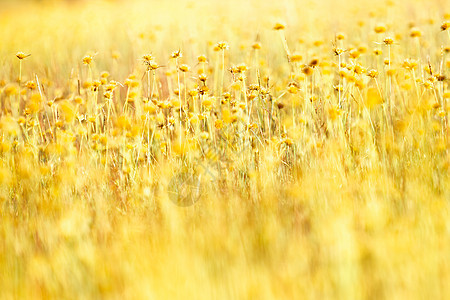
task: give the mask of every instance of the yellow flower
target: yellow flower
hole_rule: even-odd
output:
[[[286,26],[284,23],[278,22],[273,26],[274,31],[275,30],[284,30]]]
[[[441,27],[440,27],[442,31],[444,31],[450,28],[450,21],[444,21],[441,25]]]
[[[84,56],[82,60],[83,64],[88,65],[90,65],[92,63],[93,59],[94,58],[90,55],[85,55],[87,56]]]
[[[22,60],[32,55],[30,54],[26,55],[26,54],[22,52],[18,52],[16,55],[16,57],[20,60]]]
[[[183,72],[187,72],[191,69],[190,68],[188,65],[184,64],[183,64],[179,66],[179,70]]]

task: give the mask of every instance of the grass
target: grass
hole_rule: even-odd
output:
[[[247,1],[132,1],[29,1],[5,2],[0,10],[0,104],[0,298],[5,299],[123,299],[445,299],[450,297],[449,232],[450,185],[449,98],[450,13],[443,12],[439,1],[358,1],[281,2]]]

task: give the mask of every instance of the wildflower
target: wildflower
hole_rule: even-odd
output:
[[[91,64],[93,60],[93,56],[89,55],[85,55],[87,56],[84,56],[82,60],[83,64],[88,65],[90,65]]]
[[[302,73],[306,75],[308,75],[308,76],[313,74],[313,68],[311,68],[311,67],[307,65],[302,68]]]
[[[37,86],[35,82],[33,81],[29,81],[26,83],[26,87],[31,90],[36,89]]]
[[[344,33],[339,33],[337,34],[336,35],[336,39],[339,40],[344,40],[346,37]]]
[[[209,137],[209,133],[204,131],[205,132],[201,132],[200,134],[200,138],[204,140],[208,139]]]
[[[175,108],[179,108],[181,105],[181,103],[179,99],[178,98],[174,98],[170,101],[171,107]]]
[[[378,56],[382,54],[382,50],[380,49],[374,49],[373,51],[374,55]]]
[[[112,99],[113,93],[110,91],[106,91],[104,94],[105,99],[109,100]]]
[[[97,91],[99,86],[101,85],[101,81],[97,80],[95,80],[92,82],[93,90],[96,91]]]
[[[3,89],[3,90],[6,95],[6,96],[10,96],[15,95],[18,93],[17,87],[15,85],[9,84]]]
[[[199,122],[199,118],[197,114],[191,114],[190,118],[189,119],[189,123],[194,125],[198,123]]]
[[[202,101],[202,105],[207,108],[211,107],[213,103],[212,99],[211,99],[212,97],[208,98],[207,98]]]
[[[190,95],[188,96],[194,97],[198,95],[198,90],[194,89],[190,89],[192,90],[189,90],[188,94]]]
[[[441,25],[440,27],[442,31],[445,31],[450,28],[450,21],[444,21]]]
[[[145,61],[143,62],[147,62],[147,63],[154,60],[153,56],[150,54],[146,54],[142,56],[142,59]]]
[[[224,94],[223,92],[223,98],[227,101],[229,101],[231,98],[231,94],[229,92],[225,92]]]
[[[256,50],[257,50],[261,49],[261,43],[260,42],[256,42],[252,44],[252,48]]]
[[[198,78],[199,78],[200,81],[205,82],[207,79],[207,75],[203,73],[201,74],[200,74]]]
[[[350,51],[349,54],[351,58],[355,59],[359,57],[360,56],[360,52],[358,50],[354,49]]]
[[[83,81],[82,87],[85,89],[90,89],[92,86],[92,82],[90,81],[85,81],[84,83]]]
[[[158,69],[159,67],[158,63],[152,60],[153,61],[148,61],[150,62],[146,63],[148,71],[149,70],[153,70],[151,71]]]
[[[297,94],[299,89],[300,88],[298,88],[296,83],[291,83],[288,85],[288,89],[287,89],[289,93],[293,94]]]
[[[298,62],[302,60],[302,58],[303,58],[301,54],[297,52],[294,52],[289,58],[291,62]]]
[[[387,37],[383,40],[384,44],[388,45],[392,45],[394,43],[394,39],[390,37]]]
[[[319,60],[315,58],[316,59],[312,59],[309,64],[309,66],[313,68],[317,66],[319,64]]]
[[[30,54],[26,55],[26,54],[22,52],[18,52],[16,55],[16,57],[20,60],[22,60],[32,55]]]
[[[0,130],[5,133],[11,136],[17,136],[20,132],[20,128],[18,125],[18,124],[14,118],[10,116],[3,116],[0,120]]]
[[[229,47],[228,43],[224,41],[221,41],[216,44],[216,48],[219,50],[228,50],[229,48]]]
[[[182,56],[181,50],[176,51],[172,52],[171,57],[171,58],[176,59],[181,58]]]
[[[445,80],[446,78],[446,76],[441,74],[435,74],[434,77],[435,77],[437,81],[441,81],[441,82]]]
[[[411,28],[410,32],[410,36],[414,38],[419,37],[421,37],[422,33],[423,32],[419,29],[415,27],[414,27],[412,28]]]
[[[188,65],[184,64],[183,64],[179,66],[179,70],[183,72],[187,72],[191,69],[190,68]]]
[[[222,129],[223,127],[223,121],[219,119],[220,120],[216,120],[214,125],[216,129]]]
[[[121,59],[120,58],[120,52],[116,51],[114,51],[111,53],[111,57],[115,60]]]
[[[394,68],[388,68],[386,72],[387,75],[389,76],[393,76],[396,74],[397,70]]]
[[[357,49],[360,54],[363,54],[367,52],[367,46],[365,45],[360,45]]]
[[[273,27],[274,30],[284,30],[285,28],[285,24],[280,22],[277,22]]]
[[[206,55],[199,55],[197,58],[197,59],[199,63],[203,63],[207,62],[207,60]]]
[[[156,109],[157,109],[155,105],[150,103],[148,103],[144,105],[144,111],[149,114],[151,114],[151,115],[156,113]]]
[[[333,106],[328,109],[328,115],[331,120],[336,120],[341,114],[342,116],[343,111],[344,110],[340,109],[336,106]]]
[[[293,143],[292,139],[287,137],[284,139],[284,143],[288,146],[291,146]]]
[[[366,72],[366,69],[359,64],[356,64],[353,68],[354,73],[358,74],[362,74]]]
[[[322,40],[315,40],[313,43],[313,44],[315,47],[319,47],[319,46],[323,45],[324,41]]]
[[[242,73],[246,71],[247,70],[247,66],[243,63],[240,64],[236,66],[239,73]]]
[[[334,54],[338,56],[345,52],[345,50],[341,48],[336,47],[334,48],[333,49]]]
[[[374,30],[377,34],[384,33],[386,30],[386,26],[383,24],[377,24],[374,29]]]
[[[450,91],[448,90],[446,90],[443,94],[443,98],[448,99],[450,99]]]

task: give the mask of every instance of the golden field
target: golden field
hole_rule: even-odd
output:
[[[4,1],[0,2],[0,299],[450,299],[450,139],[449,119],[450,97],[450,7],[446,1],[291,1],[217,1]]]

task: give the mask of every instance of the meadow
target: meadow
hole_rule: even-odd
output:
[[[184,1],[0,1],[0,299],[450,299],[450,131],[450,7],[448,1],[430,0],[335,1],[331,0],[229,1],[208,0]]]

